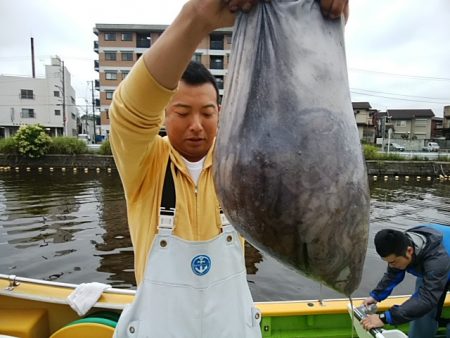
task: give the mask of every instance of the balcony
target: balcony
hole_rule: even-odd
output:
[[[98,55],[99,51],[99,46],[98,41],[94,41],[94,53],[95,51]]]
[[[99,61],[98,60],[94,60],[94,70],[98,72],[99,70]]]

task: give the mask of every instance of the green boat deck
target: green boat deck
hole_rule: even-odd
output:
[[[343,313],[339,314],[322,314],[312,315],[290,316],[263,316],[261,323],[262,336],[265,338],[346,338],[357,337],[356,332],[352,330],[351,319],[349,313]],[[397,329],[402,331],[407,335],[408,328],[408,324],[398,326],[386,326],[386,329]],[[445,338],[445,328],[440,328],[436,337]],[[450,310],[448,308],[445,312],[446,316],[450,316]]]

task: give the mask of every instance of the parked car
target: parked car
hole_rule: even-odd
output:
[[[422,149],[423,151],[432,152],[438,152],[440,150],[440,146],[435,142],[429,142],[425,144],[425,145]]]
[[[88,144],[92,143],[90,141],[90,136],[87,134],[78,134],[78,139],[81,140],[87,144]]]
[[[385,144],[385,150],[386,152],[389,148],[389,151],[398,151],[402,152],[405,151],[405,147],[400,145],[396,143]]]

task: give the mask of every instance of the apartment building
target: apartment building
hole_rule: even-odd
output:
[[[107,138],[110,130],[109,109],[114,91],[122,80],[126,77],[134,63],[141,57],[145,50],[151,46],[168,26],[162,25],[105,24],[96,24],[94,31],[98,38],[94,42],[94,51],[100,56],[94,63],[94,68],[100,75],[95,87],[99,92],[100,96],[99,105],[101,121],[101,135]],[[231,46],[232,28],[217,30],[213,32],[201,42],[193,56],[193,60],[203,63],[216,78],[221,96],[223,95],[223,88],[226,78]]]
[[[51,59],[51,64],[45,66],[45,78],[37,78],[21,76],[0,76],[0,138],[5,138],[13,136],[17,131],[21,125],[30,125],[38,124],[42,125],[50,136],[77,136],[77,122],[78,112],[75,100],[76,95],[71,83],[71,75],[58,56]]]

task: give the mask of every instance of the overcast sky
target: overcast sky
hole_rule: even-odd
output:
[[[442,116],[443,106],[450,105],[450,0],[350,0],[350,18],[346,27],[346,46],[352,101],[368,101],[374,108],[382,110],[398,108],[431,108],[437,116]],[[30,36],[34,37],[37,76],[44,76],[44,65],[50,63],[50,56],[59,55],[72,75],[72,84],[76,91],[78,103],[82,114],[86,97],[89,101],[90,93],[87,81],[99,78],[93,69],[94,61],[99,56],[93,52],[93,42],[96,38],[92,31],[96,23],[153,24],[170,24],[186,0],[129,0],[125,1],[111,0],[82,0],[72,1],[50,0],[0,0],[0,74],[31,76]]]

